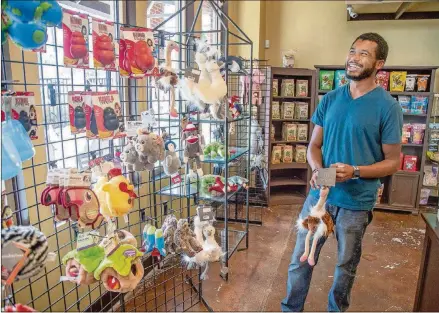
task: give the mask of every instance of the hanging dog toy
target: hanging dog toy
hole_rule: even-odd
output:
[[[184,163],[188,163],[189,160],[196,160],[197,172],[200,177],[204,175],[201,167],[201,163],[204,159],[203,150],[202,146],[204,143],[203,137],[199,134],[198,130],[192,123],[188,123],[183,131],[182,139],[185,142],[184,147]],[[192,169],[190,169],[189,176],[193,176]]]

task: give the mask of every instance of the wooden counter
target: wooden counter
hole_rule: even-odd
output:
[[[423,249],[417,288],[414,307],[413,311],[418,312],[439,312],[439,222],[436,214],[428,213],[422,213],[421,215],[426,223],[426,230]]]

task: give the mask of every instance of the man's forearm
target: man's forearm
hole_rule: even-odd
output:
[[[308,162],[312,170],[316,169],[323,167],[322,156],[322,152],[321,147],[318,147],[314,145],[310,145],[307,154]]]
[[[360,177],[363,178],[380,178],[388,176],[393,174],[398,171],[399,165],[399,160],[395,160],[387,159],[382,161],[371,165],[365,166],[358,166],[360,171]]]

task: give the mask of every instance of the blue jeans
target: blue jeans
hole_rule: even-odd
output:
[[[357,267],[361,257],[362,243],[362,239],[366,229],[372,220],[373,216],[372,211],[358,211],[350,210],[327,204],[326,209],[330,214],[335,224],[335,234],[338,244],[338,259],[335,271],[333,284],[328,296],[328,311],[345,311],[349,308],[351,290],[354,282]],[[307,230],[299,230],[297,236],[295,247],[288,270],[287,295],[281,302],[282,311],[287,311],[296,312],[303,311],[311,280],[313,269],[307,262],[301,262],[299,260],[305,249],[305,241]],[[301,218],[305,218],[310,213],[310,209],[316,204],[318,200],[312,196],[308,195],[300,215]],[[315,262],[317,263],[321,249],[326,239],[322,237],[318,242],[315,253]]]

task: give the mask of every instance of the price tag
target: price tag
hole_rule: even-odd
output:
[[[127,137],[136,137],[137,135],[137,129],[140,128],[141,128],[145,125],[141,122],[143,121],[126,121],[125,125],[125,129]]]
[[[335,186],[336,180],[336,168],[324,168],[318,170],[318,174],[316,184],[320,186]]]
[[[77,251],[85,250],[86,249],[92,247],[96,245],[99,239],[97,231],[91,231],[89,232],[79,233],[77,239]]]
[[[146,127],[147,128],[152,127],[156,125],[155,113],[153,109],[152,108],[147,111],[145,111],[141,112],[141,117],[142,127]]]
[[[214,214],[211,206],[198,206],[197,209],[197,214],[200,219],[200,221],[210,221],[214,220]]]
[[[119,245],[119,241],[117,235],[114,233],[110,235],[109,234],[108,239],[103,242],[104,248],[105,253],[107,257],[111,255],[118,247]]]
[[[171,180],[172,184],[178,184],[182,182],[182,180],[180,175],[178,172],[171,175]]]
[[[198,83],[200,76],[201,72],[200,70],[189,67],[185,69],[185,75],[184,73],[185,78],[186,78],[193,81],[193,82]]]

